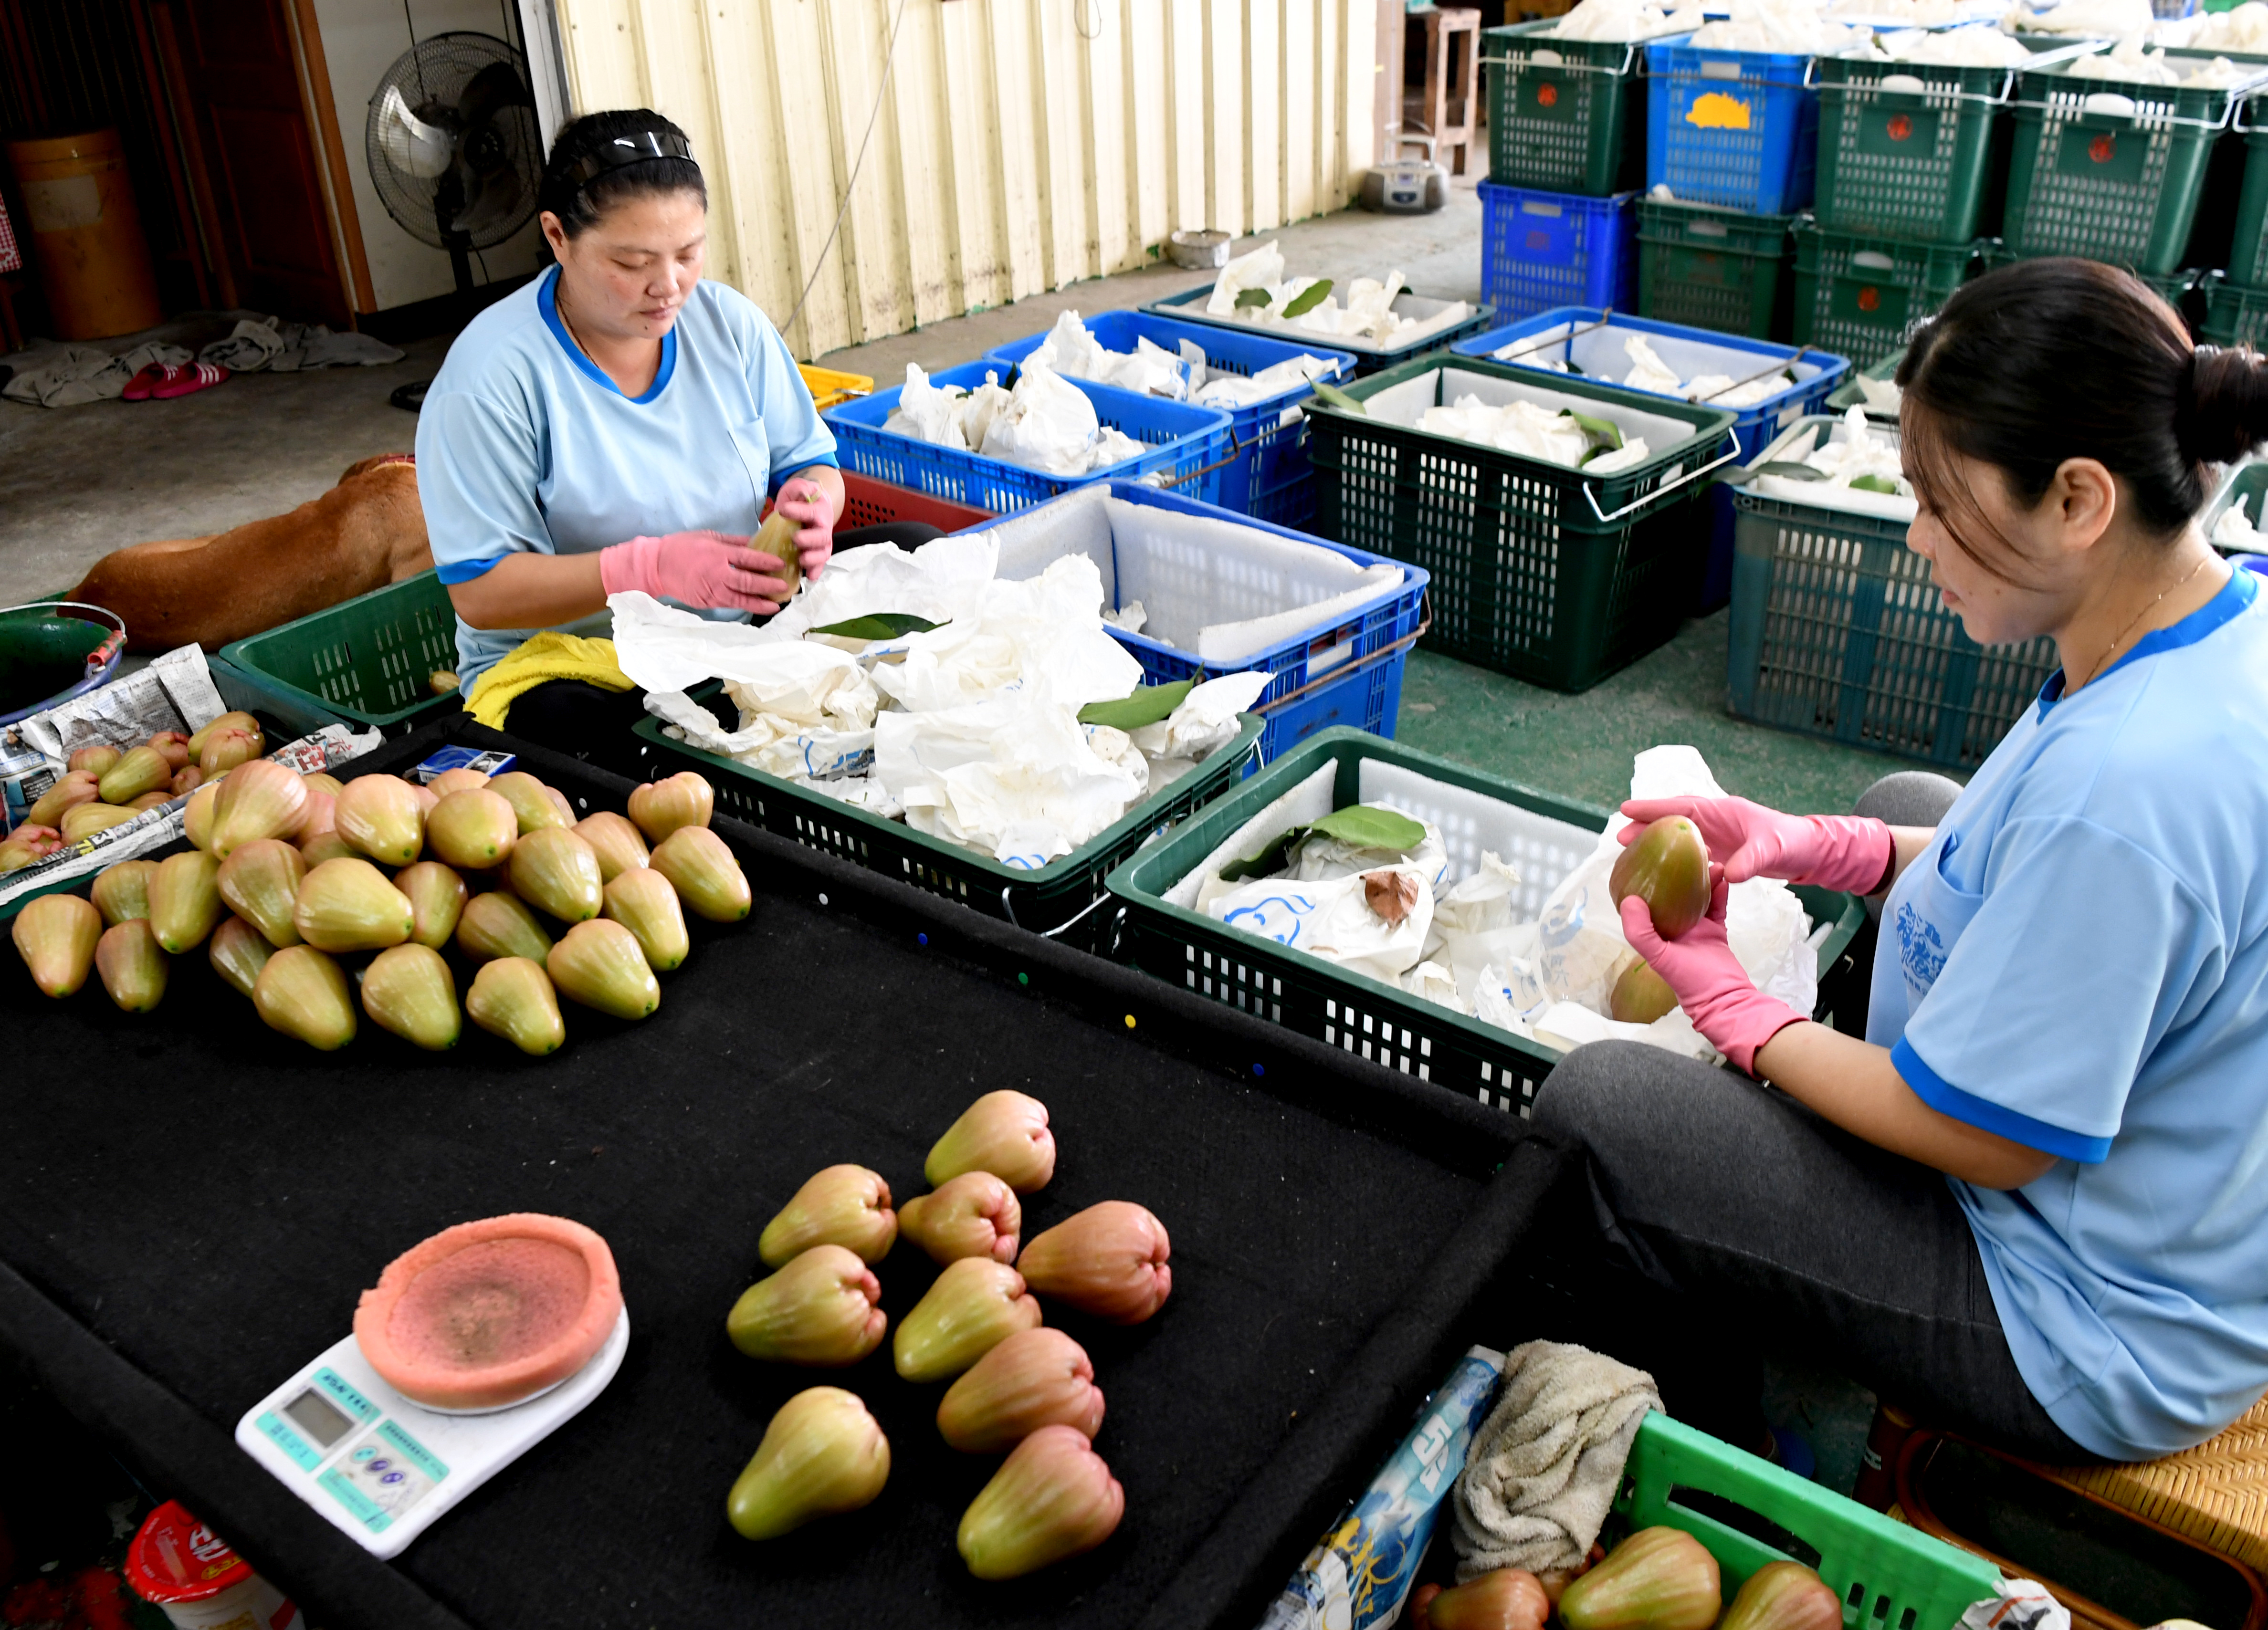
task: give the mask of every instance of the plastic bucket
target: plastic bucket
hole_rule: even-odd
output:
[[[126,633],[122,620],[104,608],[73,602],[49,601],[0,609],[0,725],[11,724],[109,681],[123,654]]]
[[[148,329],[163,319],[151,261],[138,217],[122,143],[116,128],[8,143],[8,154],[25,202],[30,245],[59,339],[97,339]]]

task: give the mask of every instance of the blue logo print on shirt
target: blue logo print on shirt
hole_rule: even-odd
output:
[[[1900,905],[1896,920],[1900,961],[1905,979],[1917,995],[1928,991],[1942,970],[1948,953],[1934,925],[1925,920],[1909,902]]]

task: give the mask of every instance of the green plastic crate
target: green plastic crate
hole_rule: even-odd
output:
[[[2068,61],[2022,70],[2012,109],[2014,121],[2003,234],[2009,249],[2021,257],[2076,254],[2162,276],[2177,270],[2195,219],[2213,148],[2246,92],[2268,80],[2268,62],[2257,64],[2259,74],[2235,87],[2161,86],[2115,79],[2072,78]],[[2137,106],[2132,115],[2085,111],[2084,101],[2101,93],[2127,97]],[[2176,72],[2211,62],[2213,53],[2169,51],[2165,62]]]
[[[1378,800],[1439,826],[1457,873],[1476,871],[1484,848],[1516,861],[1521,876],[1514,898],[1514,914],[1534,919],[1559,882],[1591,853],[1609,811],[1560,799],[1504,778],[1356,731],[1336,727],[1310,738],[1111,873],[1108,885],[1117,904],[1105,950],[1154,977],[1501,1110],[1526,1116],[1537,1087],[1561,1056],[1556,1050],[1318,958],[1226,925],[1167,899],[1181,882],[1272,804],[1328,769],[1330,808]],[[1850,896],[1800,887],[1795,892],[1815,920],[1833,924],[1817,955],[1822,977],[1836,966],[1864,921],[1864,906]]]
[[[1906,349],[1902,345],[1897,350],[1855,374],[1827,397],[1825,406],[1833,413],[1839,415],[1852,407],[1862,405],[1865,400],[1863,393],[1856,381],[1859,376],[1876,380],[1893,380]],[[1886,412],[1868,408],[1867,416],[1895,422],[1901,416],[1896,408]]]
[[[1432,648],[1550,688],[1580,692],[1663,642],[1675,631],[1697,591],[1710,532],[1705,516],[1690,507],[1706,491],[1699,477],[1734,456],[1728,444],[1735,414],[1591,381],[1438,352],[1346,385],[1360,410],[1309,402],[1310,461],[1316,473],[1320,535],[1424,568],[1431,574]],[[1415,428],[1423,411],[1465,395],[1612,410],[1647,440],[1651,456],[1637,466],[1602,476]]]
[[[1561,20],[1557,18],[1483,32],[1491,147],[1490,181],[1599,197],[1644,186],[1646,97],[1639,84],[1645,42],[1564,40],[1549,37]],[[1561,61],[1540,65],[1534,58],[1538,48],[1554,53]]]
[[[307,703],[281,694],[279,687],[261,685],[220,657],[208,657],[208,672],[226,708],[253,713],[262,720],[263,730],[269,732],[271,748],[336,723],[354,731],[357,727],[325,707]]]
[[[1134,805],[1117,822],[1066,855],[1034,870],[1015,865],[688,745],[665,735],[660,721],[648,716],[633,727],[658,777],[689,767],[711,780],[718,810],[779,835],[1051,938],[1077,929],[1065,942],[1090,950],[1107,914],[1093,908],[1105,898],[1105,877],[1158,833],[1185,819],[1244,773],[1256,757],[1267,721],[1258,714],[1241,715],[1239,735],[1185,775]],[[693,692],[697,700],[716,693],[714,684]]]
[[[2225,268],[2229,278],[2239,284],[2255,288],[2268,287],[2268,96],[2242,101],[2234,121],[2244,143],[2245,162],[2235,217],[2232,242]]]
[[[2268,288],[2245,286],[2216,273],[2205,281],[2205,313],[2198,337],[2207,343],[2226,347],[2252,346],[2256,349],[2268,349]]]
[[[1970,640],[1931,581],[1928,562],[1905,547],[1906,523],[1815,504],[1783,501],[1736,489],[1735,547],[1727,668],[1732,713],[1774,727],[1956,768],[1975,768],[2030,705],[2058,661],[2052,639],[1984,649]],[[1791,457],[1790,445],[1818,428],[1833,434],[1839,422],[1818,415],[1800,421],[1750,465]],[[1895,437],[1894,425],[1874,427]]]
[[[1980,248],[1977,244],[1931,245],[1843,233],[1807,225],[1795,231],[1794,341],[1848,357],[1857,367],[1867,368],[1904,346],[1912,325],[1940,307],[1964,279]]]
[[[1793,1560],[1811,1566],[1844,1602],[1845,1623],[1865,1630],[1952,1630],[1970,1605],[1996,1596],[2000,1576],[1995,1565],[1655,1412],[1640,1424],[1614,1509],[1631,1531],[1668,1524],[1699,1538],[1719,1562],[1724,1597],[1729,1602],[1748,1577],[1770,1562]],[[1744,1509],[1816,1555],[1782,1551],[1690,1501],[1696,1494]]]
[[[430,675],[458,668],[453,605],[436,573],[429,571],[224,647],[219,655],[249,687],[281,703],[323,711],[359,727],[401,734],[462,704],[457,692],[434,695]]]
[[[1786,338],[1785,272],[1792,250],[1790,233],[1800,215],[1749,215],[1708,206],[1640,199],[1638,205],[1640,259],[1638,310],[1647,318],[1762,339]]]
[[[1980,231],[1995,115],[2013,95],[2016,77],[2014,70],[1914,64],[1826,56],[1818,62],[1821,102],[1820,147],[1814,212],[1820,224],[1837,231],[1965,245]],[[1881,82],[1894,76],[1919,78],[1926,88],[1918,92],[1882,90]]]

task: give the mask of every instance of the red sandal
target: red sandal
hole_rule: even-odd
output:
[[[126,385],[122,394],[122,400],[139,401],[150,399],[154,390],[176,379],[183,371],[179,366],[152,363],[138,372]]]
[[[189,368],[177,370],[177,377],[162,384],[151,392],[151,400],[172,400],[204,390],[226,381],[231,376],[230,370],[218,365],[199,363]]]

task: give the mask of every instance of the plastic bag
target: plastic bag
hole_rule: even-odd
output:
[[[1278,876],[1226,885],[1199,909],[1225,925],[1336,963],[1352,972],[1395,983],[1419,961],[1432,915],[1433,894],[1423,868],[1403,864],[1306,883]],[[1403,899],[1398,916],[1383,914],[1373,901],[1393,902]],[[1401,886],[1395,880],[1407,877],[1408,894],[1389,893]]]

